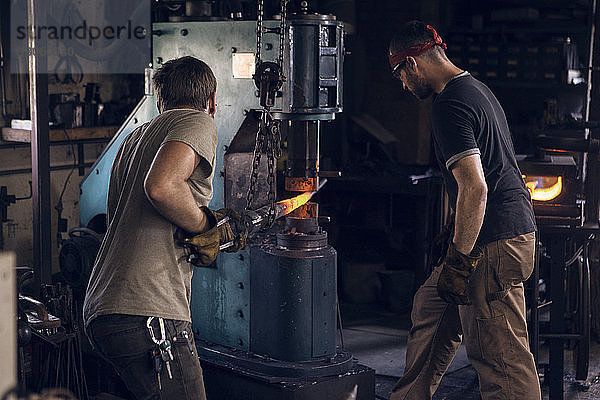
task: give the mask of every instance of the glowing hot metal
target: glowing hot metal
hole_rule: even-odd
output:
[[[305,192],[297,196],[277,202],[275,206],[276,206],[276,218],[279,218],[288,214],[305,204],[324,186],[327,181],[326,179],[322,179],[315,191]]]
[[[549,177],[526,177],[526,185],[530,192],[533,200],[540,201],[548,201],[552,200],[562,193],[563,187],[563,183],[562,178],[563,177],[559,176],[555,178]],[[551,179],[556,179],[556,182],[550,185],[546,182]]]
[[[315,192],[306,192],[292,198],[280,201],[277,204],[283,205],[285,207],[282,211],[282,215],[286,215],[303,205],[307,203]]]
[[[319,184],[317,190],[303,193],[297,196],[284,200],[275,203],[275,219],[282,217],[290,213],[306,203],[324,186],[327,181],[326,179],[322,179]],[[246,222],[248,229],[248,236],[252,237],[261,230],[268,228],[268,206],[265,206],[253,211],[249,210],[246,213]]]

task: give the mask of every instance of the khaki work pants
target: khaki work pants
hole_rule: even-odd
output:
[[[538,377],[534,360],[529,348],[525,314],[525,307],[523,283],[532,273],[534,262],[535,232],[490,243],[485,246],[483,259],[472,276],[468,291],[473,304],[468,306],[457,306],[446,303],[437,294],[436,285],[441,269],[437,267],[415,295],[411,317],[413,324],[408,337],[405,374],[397,383],[389,400],[430,400],[459,347],[464,333],[468,359],[478,372],[481,392],[483,400],[539,400],[541,396]]]

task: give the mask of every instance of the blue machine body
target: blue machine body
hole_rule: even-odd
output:
[[[108,190],[111,168],[119,148],[121,144],[124,140],[134,129],[158,115],[155,96],[151,95],[145,95],[125,121],[120,127],[115,135],[90,169],[80,184],[80,200],[79,204],[80,222],[80,226],[88,226],[93,218],[105,214],[107,209]]]
[[[337,252],[325,242],[323,246],[293,250],[278,245],[273,234],[266,234],[249,242],[246,249],[236,253],[219,253],[215,268],[196,268],[192,280],[191,314],[198,355],[203,363],[205,387],[209,398],[220,400],[255,398],[270,400],[304,399],[327,400],[338,397],[340,393],[355,393],[356,400],[372,400],[374,396],[374,371],[356,363],[349,352],[336,347]],[[249,77],[234,76],[234,64],[243,71],[256,49],[256,21],[219,21],[212,22],[159,23],[153,25],[153,66],[159,66],[168,60],[190,55],[205,61],[212,68],[217,80],[217,111],[215,117],[219,141],[217,149],[211,208],[218,209],[224,206],[239,208],[247,189],[255,131],[251,122],[254,112],[244,111],[260,108],[254,81]],[[291,22],[284,63],[289,68],[285,74],[291,79],[282,88],[282,96],[276,98],[275,107],[295,121],[285,121],[290,127],[296,123],[310,125],[316,120],[331,119],[341,110],[342,87],[343,29],[333,18],[316,15],[306,15]],[[155,96],[147,94],[136,107],[81,183],[80,210],[80,225],[86,226],[95,218],[106,214],[108,189],[112,164],[122,142],[134,129],[158,115]],[[262,61],[275,60],[279,47],[279,35],[264,35]],[[267,156],[259,168],[258,194],[266,191],[264,173]],[[278,21],[266,21],[264,27],[280,26]]]
[[[233,78],[233,53],[255,53],[256,43],[256,21],[220,21],[211,22],[159,23],[153,25],[153,66],[159,66],[166,61],[188,55],[201,59],[211,67],[217,79],[217,110],[215,117],[218,135],[218,144],[213,185],[213,197],[209,206],[215,210],[224,207],[224,177],[223,168],[225,151],[245,118],[244,111],[259,107],[255,84],[251,78]],[[193,279],[191,307],[193,326],[198,336],[219,344],[249,350],[250,334],[250,304],[249,291],[250,250],[245,250],[234,254],[221,253],[217,260],[217,269],[196,268]],[[108,189],[111,167],[121,143],[134,129],[158,115],[155,96],[146,94],[118,131],[103,153],[98,159],[80,185],[80,226],[86,226],[96,216],[106,214]],[[275,59],[278,48],[278,35],[268,35],[266,40],[271,50],[263,49],[263,60]],[[277,26],[279,22],[267,21],[265,26]]]

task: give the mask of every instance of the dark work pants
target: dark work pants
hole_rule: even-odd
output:
[[[193,342],[193,334],[190,322],[170,320],[165,320],[167,335],[172,344],[172,351],[174,359],[170,363],[173,378],[170,379],[164,364],[161,375],[161,382],[162,390],[159,390],[158,379],[154,366],[152,351],[158,348],[152,340],[146,326],[146,321],[148,317],[116,314],[98,316],[87,327],[86,332],[91,343],[97,352],[113,366],[132,394],[138,399],[183,399],[206,400],[202,371],[194,346],[194,354],[191,353],[188,343],[182,334],[185,330]]]

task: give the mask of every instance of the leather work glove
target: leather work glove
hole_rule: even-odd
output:
[[[470,305],[471,301],[468,295],[467,288],[471,275],[476,269],[479,262],[484,253],[478,247],[474,248],[470,255],[464,255],[455,248],[454,243],[450,241],[446,255],[442,263],[442,269],[437,284],[437,291],[439,296],[445,301],[452,304],[463,305]]]
[[[236,252],[245,248],[246,244],[247,230],[246,225],[238,213],[234,210],[225,208],[215,211],[205,206],[200,208],[207,216],[210,228],[205,232],[198,234],[191,234],[181,229],[177,229],[175,236],[175,242],[187,248],[191,251],[187,261],[196,266],[202,267],[207,266],[214,262],[219,252],[219,251],[232,252]]]

